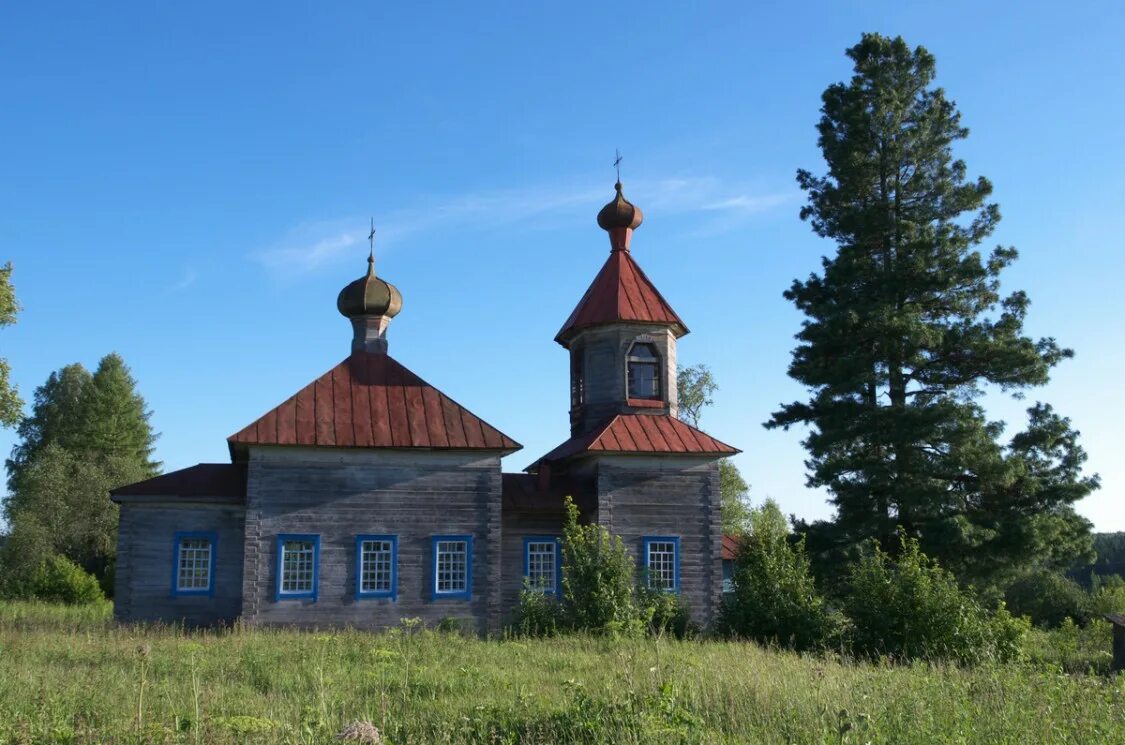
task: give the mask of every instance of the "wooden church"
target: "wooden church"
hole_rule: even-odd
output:
[[[502,473],[501,458],[521,448],[517,442],[438,390],[388,354],[386,330],[403,305],[399,289],[376,275],[372,256],[365,276],[347,285],[338,295],[337,307],[354,327],[349,357],[228,439],[231,464],[201,464],[114,490],[111,498],[120,505],[114,612],[120,621],[159,621],[203,625],[232,623],[383,628],[415,616],[429,623],[453,617],[484,632],[498,631],[513,612],[525,582],[545,593],[561,592],[561,531],[565,496],[572,495],[584,518],[621,535],[651,587],[682,595],[697,622],[709,623],[718,608],[723,577],[718,460],[738,451],[677,419],[676,344],[689,330],[634,260],[629,246],[643,212],[624,198],[621,183],[596,219],[611,241],[609,257],[554,339],[570,353],[571,437],[520,473]]]

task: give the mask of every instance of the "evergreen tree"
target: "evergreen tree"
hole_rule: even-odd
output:
[[[749,503],[749,486],[732,460],[724,457],[719,463],[721,511],[723,534],[736,535],[743,533],[747,528],[750,512]],[[678,415],[680,420],[699,429],[703,409],[713,404],[712,396],[718,387],[708,366],[702,364],[677,370]]]
[[[836,520],[811,526],[808,546],[823,553],[853,547],[871,537],[887,547],[902,545],[893,537],[898,526],[921,539],[923,550],[957,572],[963,581],[996,582],[996,569],[1042,558],[1044,533],[1089,530],[1070,506],[1097,486],[1097,480],[1080,475],[1084,455],[1068,422],[1041,404],[1031,408],[1028,429],[1003,445],[1003,423],[988,421],[978,399],[987,385],[1015,393],[1047,382],[1050,368],[1073,354],[1050,338],[1033,340],[1022,333],[1029,300],[1022,291],[1000,296],[999,273],[1018,257],[1014,248],[997,247],[985,259],[976,248],[994,231],[1000,216],[987,179],[968,180],[965,163],[953,157],[952,144],[968,136],[955,105],[933,84],[935,59],[922,47],[912,51],[902,39],[869,34],[847,52],[856,70],[850,82],[831,85],[824,93],[818,140],[829,171],[823,177],[799,170],[797,180],[809,199],[801,214],[819,235],[837,242],[836,256],[822,260],[822,273],[794,283],[785,294],[806,316],[788,372],[813,392],[810,400],[783,405],[766,426],[808,425],[809,485],[829,488]]]
[[[123,359],[117,353],[111,353],[101,360],[83,397],[82,408],[82,427],[83,449],[108,457],[129,459],[143,466],[150,477],[159,473],[160,463],[151,460],[157,435],[153,432],[149,421],[151,414],[143,398],[136,389],[136,383]]]
[[[32,414],[21,421],[17,430],[20,440],[15,446],[7,463],[10,491],[17,492],[19,481],[28,465],[39,452],[52,443],[71,450],[80,450],[84,448],[82,425],[84,416],[82,408],[92,375],[81,364],[75,363],[51,373],[46,382],[35,390]]]
[[[0,425],[10,427],[17,424],[21,415],[22,403],[17,390],[9,381],[10,367],[6,359],[0,357]],[[15,323],[18,306],[11,280],[12,265],[8,263],[0,268],[0,329]]]

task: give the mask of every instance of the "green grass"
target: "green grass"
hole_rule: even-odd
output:
[[[582,637],[547,640],[484,641],[414,629],[374,635],[350,631],[320,633],[262,629],[191,633],[175,628],[116,628],[109,619],[109,605],[78,608],[0,603],[0,743],[268,743],[329,742],[350,721],[369,720],[393,743],[1082,743],[1125,743],[1125,678],[1068,673],[1050,663],[965,669],[942,665],[879,666],[781,653],[748,644],[660,640],[618,641]]]

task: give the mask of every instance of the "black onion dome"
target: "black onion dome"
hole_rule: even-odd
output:
[[[622,193],[622,185],[619,181],[615,184],[616,194],[614,200],[605,205],[598,214],[597,218],[598,226],[607,231],[619,228],[635,229],[643,222],[643,213],[640,208],[625,199]]]
[[[356,280],[344,287],[338,295],[337,306],[340,313],[349,318],[367,315],[393,317],[400,312],[402,305],[402,295],[396,287],[375,275],[373,257],[368,257],[369,268],[366,276]]]

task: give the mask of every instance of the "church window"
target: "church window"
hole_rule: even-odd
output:
[[[679,555],[680,541],[679,537],[644,537],[643,542],[643,555],[648,587],[651,589],[668,592],[679,592],[680,580],[680,570]]]
[[[177,595],[211,595],[213,591],[215,566],[214,559],[214,552],[218,537],[214,533],[182,532],[175,535],[174,544],[175,549],[173,577],[173,593]]]
[[[395,598],[397,594],[397,535],[361,535],[356,538],[356,576],[357,580],[356,595],[361,598]]]
[[[660,359],[654,344],[637,342],[633,344],[628,354],[627,361],[628,385],[628,397],[636,399],[661,399]]]
[[[556,537],[533,536],[524,538],[524,573],[529,589],[547,594],[557,595],[561,585],[561,541]]]
[[[277,578],[277,599],[300,598],[316,599],[318,589],[319,535],[278,535],[277,540],[277,555],[278,559]]]
[[[571,351],[571,407],[576,408],[580,406],[584,403],[584,376],[583,353],[581,349],[577,349]]]
[[[443,535],[433,537],[433,561],[434,573],[433,598],[446,598],[469,599],[471,595],[472,567],[472,535]]]

